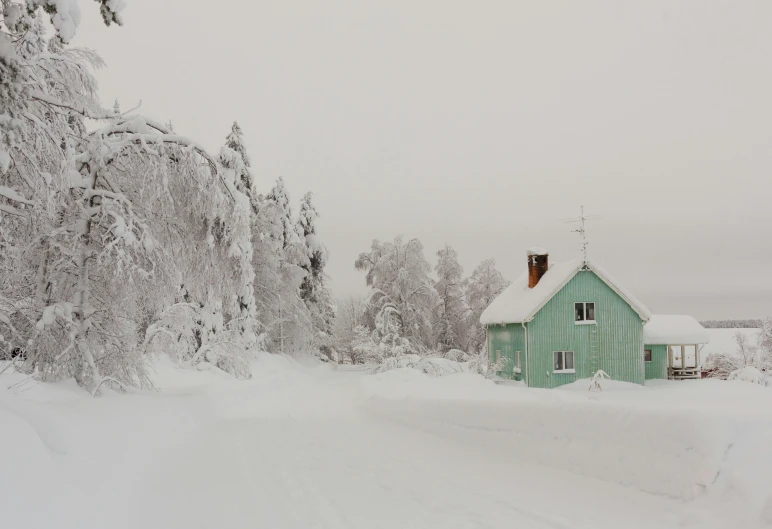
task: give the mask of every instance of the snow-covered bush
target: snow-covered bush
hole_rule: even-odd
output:
[[[165,310],[157,321],[148,327],[143,345],[148,352],[164,352],[183,365],[194,366],[201,362],[207,362],[226,372],[241,378],[250,378],[249,363],[250,351],[254,344],[249,343],[240,329],[239,320],[235,319],[224,324],[221,305],[214,301],[203,306],[193,303],[177,303]]]
[[[747,366],[731,372],[728,376],[727,380],[735,380],[757,384],[764,386],[766,385],[766,378],[764,374],[756,368],[752,366]]]
[[[703,368],[711,378],[727,379],[731,373],[747,367],[752,367],[763,372],[772,371],[772,324],[768,318],[763,323],[758,335],[758,345],[754,346],[749,343],[747,334],[737,332],[734,336],[736,350],[732,353],[712,353],[705,361]]]
[[[470,355],[456,349],[453,354],[420,355],[416,354],[406,354],[385,358],[371,368],[371,372],[380,373],[401,368],[409,368],[418,370],[431,376],[443,376],[458,373],[468,373],[477,374],[490,378],[494,377],[502,368],[501,364],[490,364],[489,360],[485,351],[475,355]]]
[[[471,361],[476,358],[477,355],[471,355],[461,350],[457,349],[451,349],[445,353],[443,357],[449,360],[457,362],[467,362]]]
[[[372,368],[371,373],[381,373],[395,369],[408,368],[417,370],[431,376],[441,376],[458,373],[469,372],[469,364],[456,362],[442,358],[436,357],[425,357],[414,354],[408,354],[400,356],[387,358],[380,364]]]
[[[591,379],[590,385],[588,389],[591,392],[598,392],[602,391],[602,383],[601,385],[603,379],[609,379],[610,381],[610,376],[602,370],[598,370],[598,371],[594,373]]]

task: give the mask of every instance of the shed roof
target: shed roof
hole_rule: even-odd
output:
[[[594,273],[628,303],[631,307],[644,321],[648,321],[651,315],[648,309],[625,289],[604,270],[590,260],[578,259],[570,261],[552,264],[534,288],[528,288],[528,275],[527,271],[516,280],[496,298],[482,314],[480,320],[483,325],[526,322],[531,321],[538,311],[580,271],[585,267]]]
[[[645,324],[643,334],[645,344],[656,344],[675,345],[682,344],[706,344],[711,340],[708,331],[697,321],[693,317],[686,315],[654,315],[649,322]]]

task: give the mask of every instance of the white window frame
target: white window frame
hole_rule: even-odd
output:
[[[521,369],[521,350],[520,352],[519,350],[515,352],[515,362],[514,373],[518,374],[522,372]]]
[[[653,350],[651,349],[644,349],[644,362],[647,363],[651,363],[653,360]],[[646,360],[646,352],[647,350],[650,354],[650,359],[648,360]]]
[[[576,356],[574,351],[570,350],[563,351],[553,351],[553,373],[560,374],[566,373],[569,374],[576,372]],[[555,354],[560,354],[562,357],[562,364],[564,367],[564,369],[558,370],[554,369],[555,361]],[[565,354],[570,352],[572,354],[572,358],[574,367],[570,369],[565,369],[566,362],[565,361]]]
[[[573,319],[574,317],[574,325],[597,325],[597,319],[589,320],[585,319],[583,320],[576,320],[576,305],[581,304],[583,309],[583,314],[586,319],[587,314],[587,304],[593,304],[595,313],[595,317],[597,317],[597,306],[596,302],[583,302],[574,302],[574,308],[572,314]]]

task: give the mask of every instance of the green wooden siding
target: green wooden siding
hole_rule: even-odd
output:
[[[501,351],[501,356],[503,364],[503,368],[497,374],[503,378],[522,380],[522,374],[514,373],[516,361],[517,351],[520,351],[521,367],[521,373],[525,373],[526,364],[524,332],[523,327],[519,324],[509,324],[505,325],[492,325],[487,328],[488,344],[488,353],[491,364],[495,364],[496,360],[496,350]]]
[[[615,292],[591,271],[580,271],[551,299],[543,307],[527,325],[528,351],[528,385],[532,387],[552,388],[583,378],[590,378],[593,373],[591,353],[591,334],[595,331],[598,345],[597,368],[606,372],[612,379],[642,384],[644,379],[643,345],[642,341],[643,323],[639,315]],[[575,325],[574,320],[574,302],[594,302],[597,325]],[[553,373],[553,351],[574,351],[575,374]]]
[[[650,344],[648,345],[644,345],[644,349],[650,349],[652,352],[652,362],[645,362],[645,379],[668,379],[668,364],[667,345]]]

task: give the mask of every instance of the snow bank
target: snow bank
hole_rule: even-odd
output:
[[[646,390],[645,386],[638,384],[608,379],[602,379],[600,382],[601,390],[605,392],[612,391],[644,391]],[[586,393],[591,385],[592,380],[588,378],[586,379],[580,379],[572,383],[561,386],[557,388],[557,391],[576,391]]]
[[[57,493],[56,476],[53,471],[51,455],[35,430],[28,422],[0,405],[0,452],[2,456],[2,475],[10,479],[0,479],[0,518],[4,527],[18,527],[22,521],[31,517],[41,522],[47,519],[43,511],[49,510],[50,503]]]
[[[409,398],[449,400],[466,399],[472,401],[485,401],[500,398],[502,394],[497,392],[498,388],[494,382],[479,375],[468,373],[457,373],[438,378],[429,376],[418,370],[409,367],[390,370],[385,372],[364,377],[360,382],[360,390],[365,397],[372,398],[404,399]]]
[[[499,387],[475,375],[457,375],[435,379],[404,370],[388,373],[363,381],[362,391],[369,398],[367,404],[372,411],[393,421],[449,439],[463,439],[488,452],[498,453],[502,458],[515,458],[525,465],[540,464],[678,499],[692,499],[704,491],[717,478],[723,457],[731,443],[731,426],[704,414],[662,409],[642,409],[608,402],[605,395],[581,393]],[[644,390],[623,392],[630,394],[648,393]]]
[[[752,366],[748,366],[731,372],[728,377],[728,380],[736,380],[766,386],[766,378],[764,374],[756,368]]]

